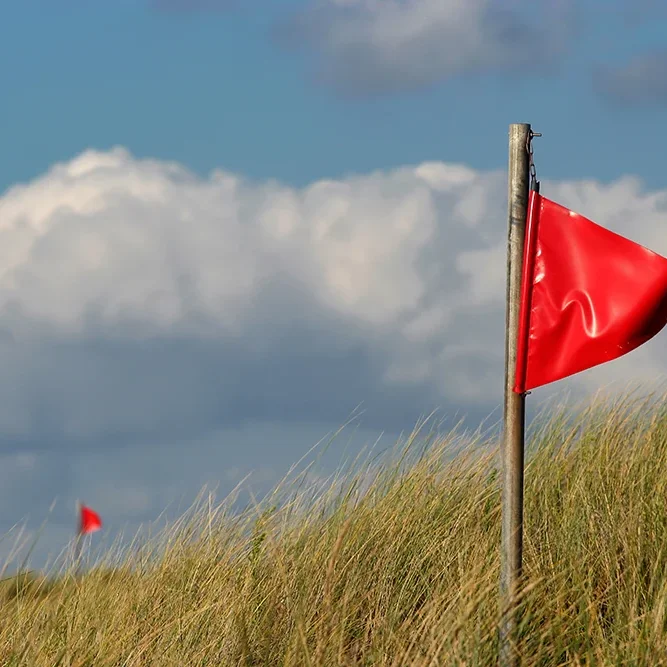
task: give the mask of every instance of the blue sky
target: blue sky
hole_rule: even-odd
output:
[[[282,0],[242,3],[228,11],[161,11],[148,1],[101,2],[29,0],[5,4],[0,32],[5,86],[10,87],[0,117],[6,132],[2,151],[10,157],[0,165],[0,187],[35,177],[53,163],[91,147],[103,149],[122,144],[137,155],[177,160],[203,174],[220,165],[255,179],[277,178],[293,184],[435,159],[463,162],[481,170],[504,166],[506,126],[512,122],[529,122],[545,132],[539,146],[542,169],[552,178],[594,178],[609,180],[628,172],[642,175],[650,186],[659,186],[660,156],[666,147],[661,106],[627,110],[601,97],[593,84],[597,65],[621,66],[633,56],[661,48],[667,35],[667,23],[652,10],[628,27],[621,1],[578,5],[579,14],[571,21],[575,33],[554,65],[525,72],[495,72],[438,81],[425,89],[347,99],[315,79],[320,55],[307,47],[287,49],[276,35],[281,24],[308,3]]]
[[[5,93],[1,107],[0,234],[0,350],[4,379],[0,380],[0,529],[26,519],[30,536],[59,499],[34,557],[40,564],[71,535],[73,500],[81,497],[104,516],[109,533],[155,519],[168,503],[195,496],[204,483],[226,490],[254,468],[260,486],[274,483],[289,465],[363,404],[367,411],[351,438],[352,450],[373,442],[382,430],[388,445],[432,408],[451,421],[464,414],[472,426],[499,409],[502,388],[507,129],[511,122],[529,122],[543,135],[534,148],[546,195],[667,255],[667,185],[662,162],[667,149],[667,11],[656,2],[551,0],[538,5],[520,0],[348,0],[209,0],[21,1],[0,8],[0,71]],[[566,389],[585,394],[612,380],[661,381],[667,362],[659,341],[623,359],[541,392],[535,401]],[[334,446],[328,466],[343,452]]]

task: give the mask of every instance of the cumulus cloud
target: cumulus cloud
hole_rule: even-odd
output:
[[[394,92],[428,86],[454,76],[513,70],[526,73],[526,68],[540,67],[541,76],[555,62],[575,30],[573,9],[575,3],[569,0],[537,4],[518,0],[500,3],[492,0],[315,0],[278,30],[282,44],[308,48],[319,56],[317,76],[346,94],[363,95]]]
[[[248,421],[341,423],[358,404],[367,406],[373,426],[398,429],[410,426],[423,412],[439,406],[484,415],[501,401],[503,364],[506,180],[503,172],[478,172],[461,165],[433,163],[315,183],[299,190],[277,182],[252,183],[220,169],[201,179],[177,164],[136,158],[121,147],[108,152],[88,151],[30,183],[11,188],[0,200],[0,445],[5,451],[28,447],[32,450],[113,445],[139,440],[179,441]],[[559,201],[667,255],[665,193],[645,193],[636,179],[626,178],[610,185],[587,182],[549,184],[548,192]],[[663,367],[653,348],[631,355],[635,365],[644,353],[647,373]]]
[[[275,182],[253,184],[220,170],[201,180],[178,165],[135,159],[122,148],[107,153],[87,152],[29,184],[12,188],[0,199],[0,335],[0,353],[6,373],[0,383],[0,441],[9,443],[28,438],[70,441],[104,437],[110,441],[157,433],[178,436],[215,425],[248,419],[313,419],[341,421],[358,403],[375,401],[385,416],[417,417],[419,411],[440,400],[492,400],[495,388],[469,383],[467,363],[491,374],[499,362],[487,329],[479,326],[479,313],[488,314],[489,295],[464,254],[503,238],[503,174],[480,174],[459,165],[430,164],[336,181],[320,181],[298,191]],[[502,303],[490,299],[491,310],[502,311]]]
[[[661,106],[667,104],[667,49],[638,55],[619,67],[603,66],[597,68],[594,74],[594,83],[597,90],[602,96],[614,103],[624,107],[642,107]]]

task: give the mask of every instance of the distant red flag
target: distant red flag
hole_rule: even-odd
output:
[[[100,530],[102,526],[102,522],[99,515],[91,509],[81,504],[80,515],[80,534],[85,534],[94,532]]]
[[[531,191],[529,200],[521,295],[517,363],[514,391],[518,393],[550,383],[622,356],[640,346],[659,332],[667,322],[667,259]]]

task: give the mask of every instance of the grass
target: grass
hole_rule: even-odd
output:
[[[401,457],[363,465],[352,475],[335,477],[325,488],[288,482],[255,508],[238,516],[226,502],[212,509],[201,503],[152,543],[138,546],[121,564],[96,567],[78,578],[67,572],[47,578],[25,573],[2,583],[0,590],[0,665],[47,667],[263,665],[495,665],[497,654],[500,507],[496,444],[475,435],[461,451],[461,436],[453,434],[422,445],[416,436],[402,447]],[[667,413],[663,399],[626,399],[596,404],[572,414],[564,410],[543,416],[529,434],[525,495],[525,588],[522,596],[520,646],[524,665],[667,665]]]

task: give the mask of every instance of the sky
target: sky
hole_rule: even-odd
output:
[[[9,555],[18,524],[24,541],[40,536],[30,563],[40,568],[63,549],[73,534],[77,498],[103,515],[102,541],[155,520],[167,507],[186,506],[207,485],[223,495],[249,474],[255,493],[270,488],[311,447],[357,415],[320,462],[325,475],[344,456],[380,439],[387,447],[434,409],[446,427],[464,416],[467,427],[499,419],[503,382],[508,124],[527,121],[544,136],[535,140],[535,160],[544,195],[667,256],[667,183],[662,158],[667,152],[667,5],[649,0],[544,0],[218,0],[24,0],[0,5],[1,150],[0,155],[0,508],[0,554]],[[529,397],[531,409],[564,393],[585,397],[612,383],[661,384],[667,364],[664,338],[659,337],[624,358],[537,391]]]

